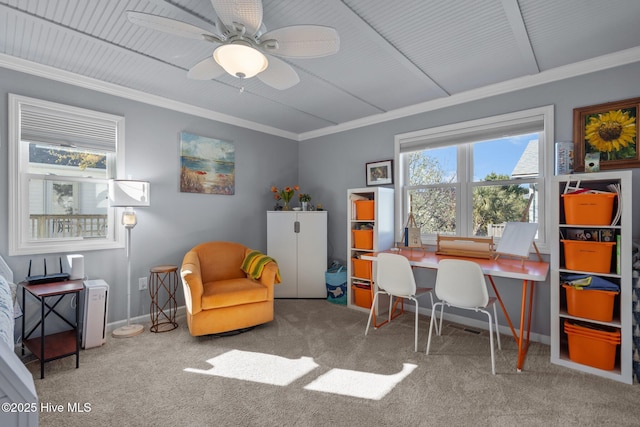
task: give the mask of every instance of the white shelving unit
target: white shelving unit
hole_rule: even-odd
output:
[[[551,283],[551,362],[560,365],[629,384],[633,383],[632,360],[632,239],[637,237],[638,228],[633,225],[633,212],[640,212],[636,207],[640,201],[637,192],[632,191],[634,177],[640,177],[631,171],[616,171],[555,176],[552,186],[552,198],[557,204],[552,214]],[[560,278],[563,273],[589,274],[603,278],[620,286],[620,293],[615,296],[612,322],[605,322],[568,315],[566,292],[562,285]],[[565,207],[561,196],[567,184],[575,185],[580,180],[580,187],[598,190],[607,191],[610,184],[618,184],[621,188],[621,217],[615,224],[605,226],[589,224],[568,225],[565,216]],[[564,322],[573,320],[593,325],[621,331],[621,342],[617,350],[614,370],[605,370],[575,362],[569,358],[568,337],[564,330]],[[618,241],[612,252],[611,271],[606,273],[597,273],[567,269],[564,248],[560,240],[573,230],[592,230],[604,230],[613,234]],[[616,212],[619,201],[616,197],[613,208]]]
[[[348,307],[368,311],[371,306],[356,305],[356,296],[353,286],[360,285],[359,295],[371,289],[373,273],[355,275],[353,258],[357,259],[362,254],[377,252],[391,248],[394,244],[394,190],[386,187],[369,187],[348,190],[347,199],[348,206],[347,219],[347,253],[349,258],[347,262],[348,269],[347,278]],[[362,229],[370,229],[372,234],[372,244],[370,248],[356,247],[353,230],[360,230]],[[358,219],[357,204],[354,199],[358,199],[373,202],[373,219]],[[371,262],[362,260],[361,262],[367,265],[363,271],[371,271],[369,267]],[[358,269],[358,273],[363,272],[362,263]]]

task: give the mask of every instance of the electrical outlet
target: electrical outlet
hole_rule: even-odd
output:
[[[146,277],[142,277],[140,278],[139,279],[139,290],[142,291],[148,289],[148,278]]]

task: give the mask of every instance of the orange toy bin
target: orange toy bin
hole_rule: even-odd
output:
[[[361,249],[369,250],[373,249],[373,230],[352,230],[353,236],[354,248]]]
[[[577,194],[562,194],[564,202],[566,224],[575,225],[611,225],[613,209],[613,201],[616,196],[612,193],[598,193],[594,194],[588,193],[581,193]]]
[[[355,305],[365,308],[370,309],[372,304],[372,300],[371,291],[369,287],[362,286],[352,285],[352,292],[354,297],[354,301]]]
[[[611,266],[612,250],[616,243],[612,242],[599,242],[572,240],[561,240],[564,245],[566,269],[600,273],[607,273],[611,272]]]
[[[612,331],[599,330],[566,321],[564,325],[564,329],[567,334],[568,338],[569,359],[577,363],[586,365],[605,370],[613,370],[615,366],[617,347],[620,343],[620,329],[608,328]]]
[[[372,200],[355,200],[356,210],[356,220],[374,220],[375,216],[374,212],[375,202]]]
[[[566,291],[567,303],[567,311],[569,315],[580,317],[587,319],[602,321],[607,322],[611,322],[613,318],[613,312],[615,296],[619,293],[615,291],[599,290],[583,290],[577,289],[570,285],[564,284],[563,286]]]
[[[355,258],[352,258],[352,262],[353,268],[352,275],[358,278],[370,280],[371,278],[371,265],[372,261],[359,259]]]

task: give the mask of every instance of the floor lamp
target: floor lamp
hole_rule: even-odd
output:
[[[126,180],[111,180],[109,183],[109,205],[112,207],[124,207],[121,223],[126,229],[127,282],[127,325],[116,329],[111,333],[115,337],[131,337],[142,333],[144,329],[143,325],[131,324],[130,312],[131,298],[131,232],[137,223],[134,207],[145,207],[150,205],[149,200],[149,182],[144,181]]]

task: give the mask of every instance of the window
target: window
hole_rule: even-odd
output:
[[[10,94],[9,102],[9,198],[11,202],[9,212],[9,255],[62,252],[123,247],[122,231],[115,226],[113,209],[108,206],[108,180],[117,176],[116,171],[119,165],[123,164],[124,118],[83,109]]]
[[[549,173],[545,159],[545,145],[553,142],[553,106],[525,111],[429,129],[396,136],[395,145],[398,173],[396,201],[397,224],[400,236],[410,211],[421,229],[423,242],[435,243],[437,234],[470,237],[492,236],[498,241],[505,222],[516,221],[535,222],[539,224],[536,242],[540,248],[545,242],[545,211],[544,206],[545,178]]]

